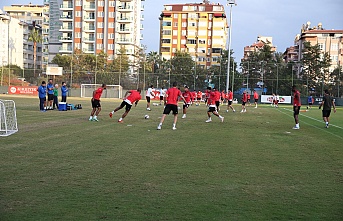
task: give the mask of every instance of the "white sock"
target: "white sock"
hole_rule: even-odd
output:
[[[223,118],[220,114],[219,117],[219,118]]]
[[[119,121],[122,121],[124,119],[120,118],[119,117]]]
[[[89,119],[91,120],[93,117],[91,115]]]
[[[113,114],[114,114],[114,111],[110,112]]]
[[[97,118],[96,114],[93,118],[93,119],[97,119]]]
[[[299,127],[299,123],[295,125],[297,126],[295,127]]]
[[[173,127],[176,127],[176,124],[173,124]]]

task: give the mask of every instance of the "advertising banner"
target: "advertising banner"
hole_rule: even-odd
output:
[[[8,94],[12,94],[29,95],[34,95],[38,96],[38,87],[22,86],[10,86],[8,89]]]
[[[279,96],[279,103],[282,104],[291,104],[291,96]],[[271,95],[261,95],[261,103],[272,103],[273,101],[273,96]]]

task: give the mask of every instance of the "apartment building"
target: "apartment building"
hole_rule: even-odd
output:
[[[39,31],[42,36],[43,40],[48,38],[48,24],[45,22],[48,17],[45,12],[49,10],[49,7],[42,5],[36,5],[30,4],[26,5],[14,4],[10,6],[4,6],[4,11],[12,18],[19,20],[21,25],[22,25],[23,31],[19,38],[21,38],[22,45],[23,51],[22,49],[23,63],[22,68],[29,69],[33,68],[34,63],[33,60],[33,42],[29,42],[29,34],[34,26]],[[45,68],[42,62],[43,58],[42,51],[44,49],[48,49],[47,43],[37,43],[36,65],[36,69]]]
[[[207,68],[213,65],[219,65],[218,61],[221,56],[222,50],[226,47],[228,27],[224,6],[218,3],[210,3],[209,1],[205,1],[201,3],[173,4],[166,4],[160,16],[160,43],[159,52],[162,58],[169,59],[173,57],[176,51],[186,52],[190,54],[194,60],[200,65]]]
[[[297,58],[299,62],[302,58],[303,42],[310,42],[312,46],[318,44],[322,52],[326,52],[329,53],[331,61],[331,65],[329,68],[329,72],[331,72],[340,65],[343,65],[343,30],[325,30],[321,23],[311,28],[311,24],[312,23],[308,22],[302,26],[301,33],[296,36],[295,40],[295,44],[294,48],[298,55]]]
[[[60,28],[62,45],[59,52],[63,54],[72,54],[75,49],[80,49],[85,53],[96,54],[102,51],[108,54],[108,60],[113,60],[123,46],[130,60],[134,62],[136,58],[135,54],[137,54],[140,48],[141,32],[143,28],[142,22],[143,18],[142,13],[144,7],[142,4],[143,0],[63,0],[60,6],[62,26]]]
[[[13,64],[21,67],[22,68],[24,67],[23,56],[23,26],[21,22],[17,19],[5,14],[0,10],[0,65],[5,66],[9,64]]]
[[[249,46],[245,46],[244,49],[244,56],[242,60],[246,60],[252,53],[257,52],[262,49],[265,45],[269,45],[271,47],[271,51],[274,52],[276,52],[277,48],[273,45],[273,39],[272,37],[258,36],[257,39],[257,41],[253,43],[253,44]]]

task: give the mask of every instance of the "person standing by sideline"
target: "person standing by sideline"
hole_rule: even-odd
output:
[[[62,82],[61,92],[61,96],[62,96],[61,102],[66,102],[66,100],[68,89],[66,86],[66,83],[64,82]]]
[[[118,122],[122,124],[123,120],[127,115],[130,111],[133,104],[135,104],[135,108],[137,106],[138,102],[141,98],[141,89],[136,89],[138,90],[131,90],[126,92],[124,96],[123,101],[120,106],[116,108],[111,112],[109,114],[110,118],[112,118],[113,114],[124,107],[125,105],[125,111],[119,119]],[[130,94],[129,96],[127,95]]]
[[[329,119],[331,112],[332,106],[334,110],[334,113],[336,113],[336,109],[333,97],[331,97],[327,89],[324,91],[324,95],[323,100],[320,105],[319,108],[320,110],[323,105],[322,116],[325,123],[325,127],[328,128],[329,128]]]
[[[307,100],[308,102],[308,104],[307,109],[311,109],[313,104],[313,97],[310,95],[309,95]]]
[[[57,109],[59,108],[58,101],[58,84],[55,84],[53,91],[53,109],[55,109],[55,105]]]
[[[293,98],[293,111],[294,115],[295,125],[293,128],[294,129],[300,129],[299,122],[299,114],[301,106],[301,103],[300,92],[297,90],[295,85],[292,86]]]
[[[146,110],[150,111],[151,110],[150,107],[150,102],[151,98],[155,97],[155,95],[153,91],[154,87],[152,84],[148,89],[146,94],[147,106]]]
[[[226,112],[229,112],[229,109],[232,109],[233,112],[235,112],[235,110],[232,105],[233,99],[233,93],[231,88],[228,89],[227,100],[228,104]]]
[[[99,89],[93,91],[93,96],[91,100],[92,106],[92,110],[90,116],[89,121],[98,121],[97,115],[98,116],[101,110],[100,98],[102,94],[103,90],[106,90],[106,84],[102,84],[102,86],[98,88]]]
[[[256,90],[254,90],[254,95],[253,93],[254,100],[255,108],[257,108],[257,104],[258,102],[259,96]]]
[[[48,101],[47,109],[53,109],[53,94],[54,86],[52,80],[53,79],[49,79],[49,81],[47,85]]]
[[[47,92],[46,83],[45,81],[42,81],[41,85],[38,88],[38,94],[40,102],[40,111],[42,112],[46,112],[46,96]]]
[[[187,103],[185,99],[182,95],[181,91],[177,88],[177,82],[173,82],[173,87],[167,90],[166,95],[164,99],[165,99],[166,106],[165,106],[163,114],[160,122],[157,128],[157,130],[161,130],[162,129],[162,125],[167,114],[168,116],[172,110],[173,111],[174,119],[172,130],[176,130],[176,126],[178,113],[178,105],[177,107],[179,97],[185,102],[183,103]]]

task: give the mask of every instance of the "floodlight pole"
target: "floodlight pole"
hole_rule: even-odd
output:
[[[231,40],[232,22],[232,6],[237,4],[236,3],[235,0],[227,0],[227,6],[230,6],[230,12],[229,25],[229,29],[228,38],[229,36],[228,43],[228,53],[227,70],[227,76],[226,87],[226,91],[228,94],[230,79],[230,64],[231,52],[230,54],[231,48]]]

